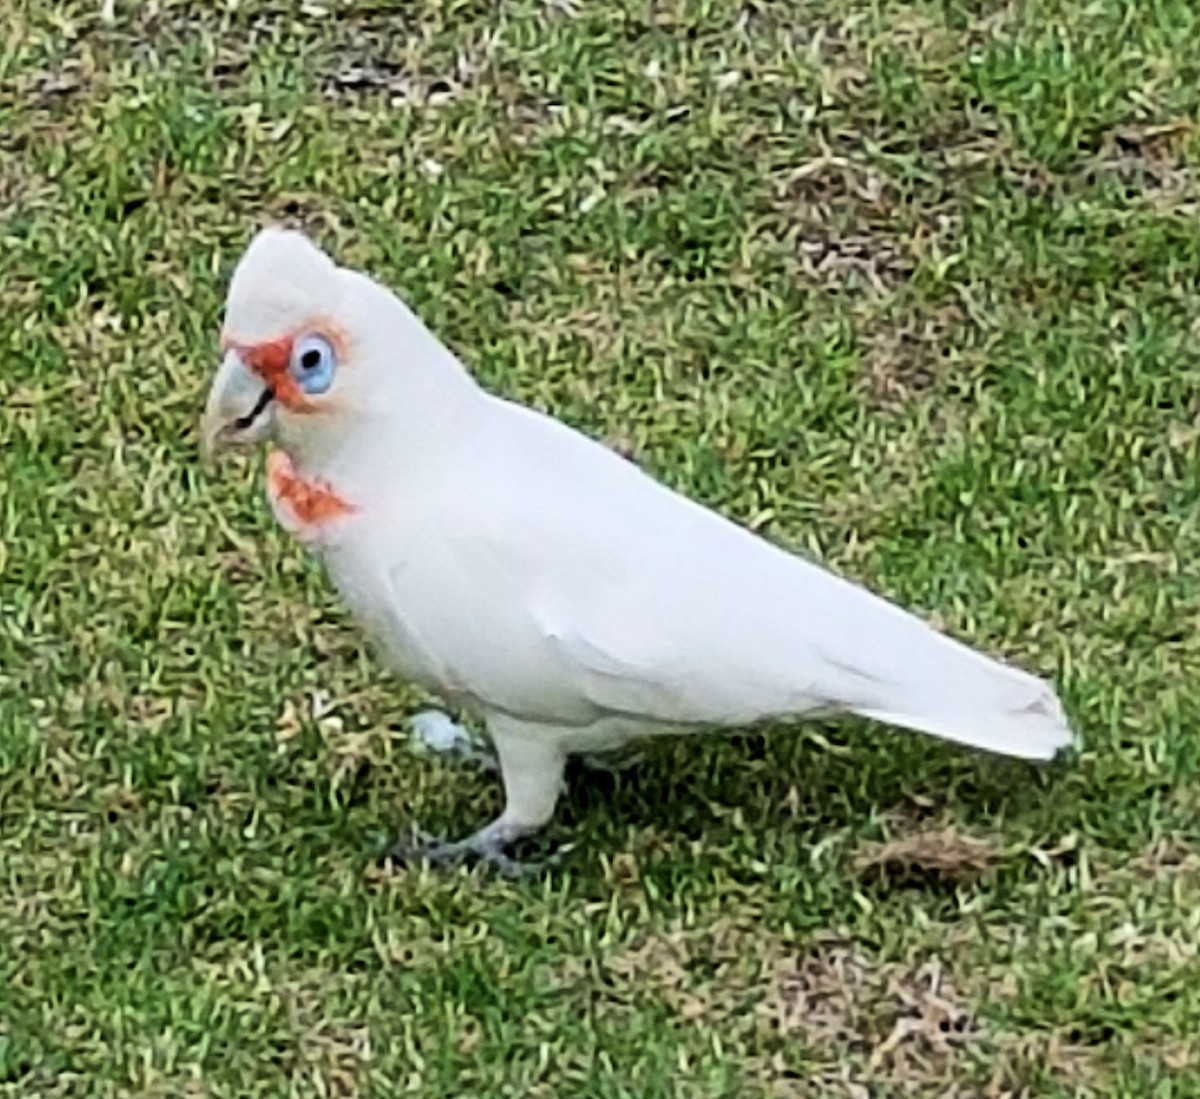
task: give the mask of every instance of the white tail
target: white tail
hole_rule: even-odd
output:
[[[1052,760],[1058,753],[1074,744],[1074,735],[1062,714],[1048,714],[1037,704],[1023,708],[990,713],[982,712],[955,715],[925,714],[886,710],[856,710],[860,715],[875,720],[921,731],[940,738],[1001,754],[1035,760]]]
[[[972,650],[930,629],[927,638],[935,642],[925,654],[931,674],[906,681],[894,695],[851,707],[861,716],[993,752],[1027,759],[1048,760],[1076,742],[1062,706],[1053,689],[1046,682]]]

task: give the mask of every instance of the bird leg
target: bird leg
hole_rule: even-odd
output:
[[[449,842],[418,834],[412,842],[398,844],[390,854],[400,862],[410,862],[422,859],[431,863],[458,862],[471,859],[483,861],[509,877],[542,869],[556,861],[563,854],[562,850],[539,862],[522,862],[508,854],[509,848],[519,840],[536,832],[550,820],[562,786],[565,756],[555,736],[555,730],[527,726],[507,718],[489,720],[489,732],[496,746],[506,799],[505,809],[497,819],[464,840]]]

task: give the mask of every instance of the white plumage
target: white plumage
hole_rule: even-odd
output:
[[[300,234],[266,229],[253,241],[232,280],[225,331],[229,350],[206,411],[206,439],[237,441],[273,437],[286,454],[296,483],[322,485],[348,508],[325,520],[299,515],[288,493],[272,492],[277,515],[323,558],[332,580],[399,673],[482,716],[497,749],[508,800],[502,817],[465,842],[439,846],[432,855],[475,851],[503,862],[502,848],[545,823],[553,811],[566,755],[616,747],[633,736],[818,714],[853,713],[1007,755],[1046,760],[1073,741],[1060,704],[1049,684],[953,641],[910,614],[665,488],[623,458],[550,417],[490,395],[477,386],[455,358],[394,295],[360,274],[338,267]],[[336,373],[329,389],[309,396],[304,367],[292,357],[284,380],[253,349],[314,333],[328,335]],[[276,394],[248,424],[248,374]]]

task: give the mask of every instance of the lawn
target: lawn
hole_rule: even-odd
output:
[[[1200,634],[1198,409],[1200,316],[1200,9],[1190,0],[844,2],[840,0],[486,0],[14,3],[0,10],[0,991],[0,1096],[123,1096],[961,1097],[1200,1096]],[[261,454],[203,468],[196,436],[232,264],[264,219],[301,224],[340,258],[397,288],[487,384],[606,439],[672,485],[1059,683],[1083,740],[1080,755],[1041,770],[856,721],[660,743],[622,776],[576,775],[547,839],[576,845],[559,869],[515,883],[481,871],[394,868],[378,852],[412,823],[461,836],[497,809],[496,782],[413,751],[406,722],[429,701],[386,674],[314,564],[273,525],[263,495]]]

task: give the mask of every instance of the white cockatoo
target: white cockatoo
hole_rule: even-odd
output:
[[[267,469],[269,501],[279,522],[322,560],[336,587],[396,672],[482,720],[495,749],[504,788],[505,807],[496,819],[460,843],[425,843],[420,851],[432,859],[474,855],[511,869],[508,847],[549,822],[569,755],[609,751],[642,736],[817,715],[855,714],[1016,758],[1049,760],[1074,739],[1057,696],[1048,683],[959,644],[897,606],[779,547],[662,485],[615,452],[554,419],[483,391],[458,360],[393,293],[362,273],[339,266],[300,232],[268,227],[253,239],[232,276],[222,337],[222,359],[203,415],[206,446],[274,441]]]

